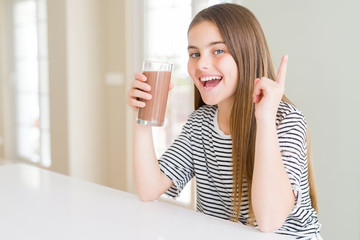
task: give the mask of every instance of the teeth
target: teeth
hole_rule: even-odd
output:
[[[199,79],[204,82],[204,81],[215,80],[219,80],[222,78],[219,76],[210,76],[208,77],[204,77]]]

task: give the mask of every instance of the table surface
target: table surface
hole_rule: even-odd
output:
[[[290,239],[283,236],[270,233],[264,234],[254,228],[208,216],[161,201],[143,202],[135,195],[35,167],[23,164],[9,164],[0,167],[0,239],[48,239],[155,239],[159,240],[172,239],[257,239],[261,240],[274,239]]]

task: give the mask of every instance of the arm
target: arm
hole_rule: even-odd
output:
[[[252,189],[252,204],[256,220],[261,231],[267,232],[276,230],[281,227],[293,208],[294,207],[295,199],[290,182],[284,167],[280,151],[275,122],[257,121],[257,128],[255,148],[255,156]]]
[[[284,167],[280,151],[279,142],[277,134],[275,122],[277,110],[284,91],[285,80],[287,60],[287,56],[284,56],[281,63],[278,74],[275,81],[265,78],[255,80],[254,93],[255,112],[257,127],[255,149],[254,170],[253,175],[251,199],[255,217],[261,231],[267,232],[276,230],[282,226],[285,220],[290,213],[294,206],[295,199],[290,182]]]
[[[160,170],[159,164],[155,152],[153,142],[152,131],[151,127],[141,125],[134,123],[133,130],[133,165],[135,185],[139,196],[142,201],[150,201],[156,199],[173,185],[172,181],[165,176]],[[133,108],[134,122],[136,117],[137,108],[145,106],[145,103],[138,99],[151,99],[151,95],[146,92],[150,90],[150,86],[144,82],[146,82],[146,77],[142,74],[135,74],[135,79],[132,84],[131,88],[128,93],[127,102],[129,106]]]

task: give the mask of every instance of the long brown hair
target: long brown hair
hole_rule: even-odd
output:
[[[249,224],[255,221],[251,201],[251,188],[254,164],[256,131],[255,110],[252,98],[254,82],[255,78],[267,77],[271,79],[275,79],[275,72],[270,54],[264,34],[260,25],[253,13],[246,8],[235,4],[218,4],[205,9],[199,12],[190,23],[188,31],[197,24],[203,21],[211,21],[217,26],[229,50],[237,65],[238,71],[238,82],[235,93],[235,98],[230,117],[230,131],[232,139],[233,183],[232,199],[233,221],[238,221],[241,204],[243,181],[247,184],[249,204]],[[309,160],[308,167],[310,191],[310,195],[314,209],[317,210],[317,203],[311,165]],[[205,104],[202,99],[198,89],[195,87],[194,97],[196,109]],[[292,104],[284,95],[282,100]],[[308,160],[310,156],[308,146]]]

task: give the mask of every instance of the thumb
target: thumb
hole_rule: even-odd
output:
[[[253,98],[253,102],[255,103],[259,102],[261,93],[261,90],[259,86],[257,86],[259,81],[261,80],[258,78],[256,78],[254,82]]]

